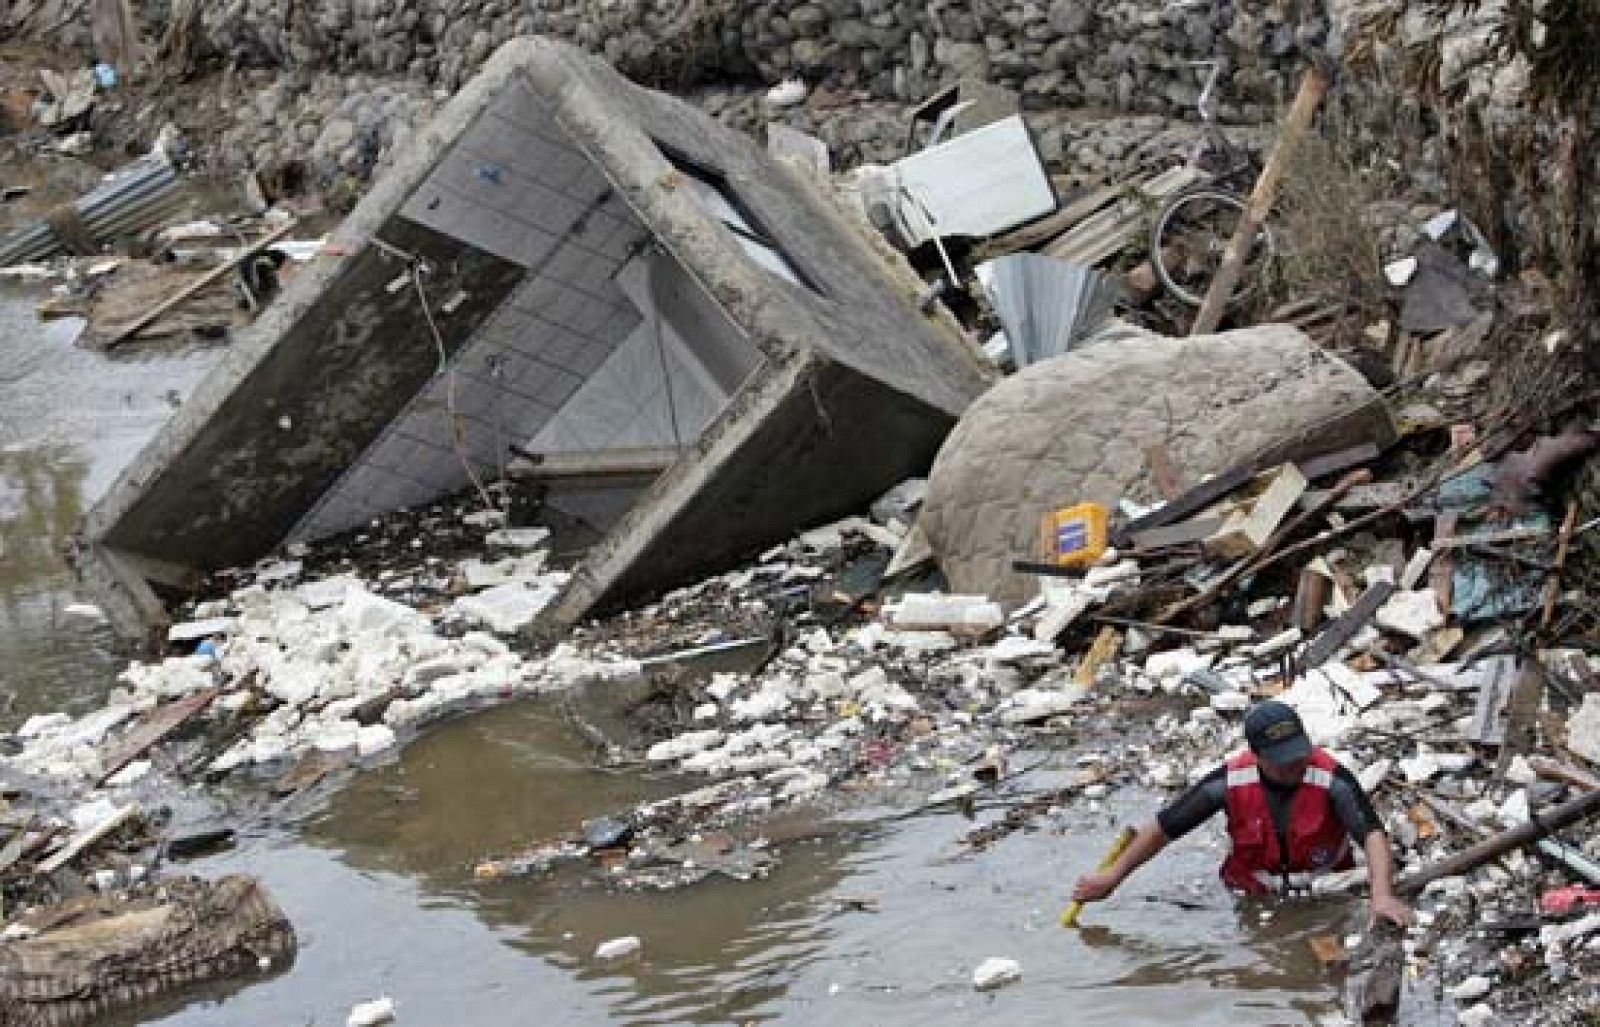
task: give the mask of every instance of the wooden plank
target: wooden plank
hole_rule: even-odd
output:
[[[1435,549],[1446,549],[1542,539],[1547,537],[1552,533],[1548,526],[1515,528],[1485,531],[1464,535],[1452,534],[1449,538],[1435,540]]]
[[[1528,756],[1527,760],[1531,768],[1541,777],[1562,782],[1586,790],[1600,790],[1600,777],[1582,768],[1570,763],[1546,757]]]
[[[1439,514],[1436,520],[1433,548],[1435,553],[1429,575],[1430,586],[1438,598],[1441,610],[1447,617],[1452,609],[1453,592],[1453,560],[1447,544],[1454,536],[1460,515],[1455,511],[1444,511]]]
[[[1498,656],[1482,661],[1486,673],[1478,690],[1471,724],[1466,733],[1467,739],[1482,744],[1500,746],[1505,741],[1507,723],[1506,714],[1517,676],[1517,659],[1512,656]]]
[[[1306,637],[1311,637],[1322,620],[1324,610],[1327,604],[1330,582],[1329,577],[1308,566],[1302,570],[1299,578],[1293,607],[1292,622]]]
[[[1158,509],[1133,520],[1120,534],[1125,538],[1131,538],[1134,533],[1173,524],[1205,509],[1239,488],[1257,475],[1259,461],[1251,460],[1237,465],[1200,483]]]
[[[193,295],[233,271],[238,265],[288,234],[297,224],[291,220],[235,255],[232,259],[192,281],[173,295],[113,334],[104,344],[104,349],[109,351],[150,325]]]
[[[1092,267],[1117,254],[1137,238],[1146,221],[1148,206],[1158,206],[1167,196],[1204,179],[1205,175],[1197,170],[1180,166],[1173,168],[1134,188],[1135,197],[1122,201],[1085,219],[1075,227],[1048,245],[1043,251],[1046,255]]]
[[[1091,647],[1074,674],[1074,683],[1085,688],[1092,687],[1100,667],[1114,656],[1120,643],[1120,634],[1113,628],[1108,626],[1101,629]]]
[[[1265,491],[1256,499],[1249,513],[1236,513],[1229,517],[1220,530],[1205,543],[1206,550],[1226,558],[1235,559],[1253,555],[1264,547],[1305,490],[1307,481],[1294,464],[1284,464],[1276,473]]]
[[[1331,623],[1306,646],[1298,661],[1302,669],[1313,669],[1326,663],[1368,623],[1380,608],[1393,594],[1396,588],[1393,583],[1380,581],[1368,588],[1345,613]]]
[[[1166,527],[1153,528],[1133,534],[1129,539],[1135,552],[1145,552],[1158,549],[1198,543],[1214,534],[1224,523],[1224,518],[1212,517],[1194,519]]]
[[[1370,442],[1298,462],[1301,471],[1308,481],[1315,481],[1369,463],[1381,455],[1382,449],[1374,443]]]
[[[154,709],[139,722],[103,760],[103,772],[96,782],[96,786],[100,785],[188,720],[208,706],[222,691],[218,688],[209,688],[190,696]]]
[[[117,810],[103,821],[71,838],[64,847],[39,865],[39,872],[46,874],[51,873],[65,865],[85,850],[139,814],[142,810],[138,802],[132,802]]]
[[[981,262],[1021,251],[1032,250],[1051,241],[1118,199],[1124,190],[1137,183],[1125,182],[1100,187],[1045,216],[989,240],[980,246],[974,257],[975,262]]]

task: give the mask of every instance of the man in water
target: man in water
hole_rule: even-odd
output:
[[[1402,925],[1409,923],[1413,912],[1394,892],[1394,859],[1388,837],[1358,779],[1322,749],[1312,745],[1296,712],[1284,703],[1269,701],[1254,706],[1244,721],[1249,750],[1231,758],[1158,813],[1156,819],[1142,828],[1111,869],[1079,878],[1072,893],[1074,901],[1091,902],[1108,897],[1139,866],[1221,810],[1226,812],[1231,849],[1219,872],[1227,886],[1248,895],[1268,895],[1307,890],[1314,875],[1353,867],[1352,844],[1363,847],[1368,868],[1373,923],[1381,917]]]

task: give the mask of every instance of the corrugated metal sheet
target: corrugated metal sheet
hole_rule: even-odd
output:
[[[1117,290],[1111,279],[1092,269],[1038,254],[1020,253],[1002,257],[980,266],[977,273],[989,294],[1007,335],[1015,364],[1019,368],[1068,351],[1078,341],[1101,325],[1111,314]]]
[[[153,227],[173,211],[181,200],[178,174],[164,155],[152,154],[122,169],[101,185],[74,203],[73,208],[90,236],[101,244]],[[67,247],[46,224],[41,222],[15,231],[0,239],[0,266],[45,259],[66,252]]]

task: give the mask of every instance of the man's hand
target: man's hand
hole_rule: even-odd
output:
[[[1101,900],[1111,895],[1121,883],[1116,875],[1109,872],[1084,875],[1076,883],[1072,895],[1073,901],[1087,903]]]
[[[1402,927],[1408,926],[1414,918],[1414,912],[1407,904],[1392,894],[1371,896],[1369,926],[1375,926],[1382,918]]]

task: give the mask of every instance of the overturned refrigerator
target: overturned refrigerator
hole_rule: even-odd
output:
[[[508,42],[417,139],[335,234],[329,255],[298,277],[83,520],[76,561],[120,629],[135,635],[165,620],[164,602],[210,570],[253,562],[285,542],[326,537],[497,476],[515,454],[547,477],[547,503],[605,532],[546,621],[555,627],[729,563],[806,526],[850,511],[902,478],[925,469],[958,415],[987,384],[978,356],[945,313],[918,313],[916,276],[805,171],[773,161],[754,142],[679,101],[629,83],[597,58],[543,38]]]

